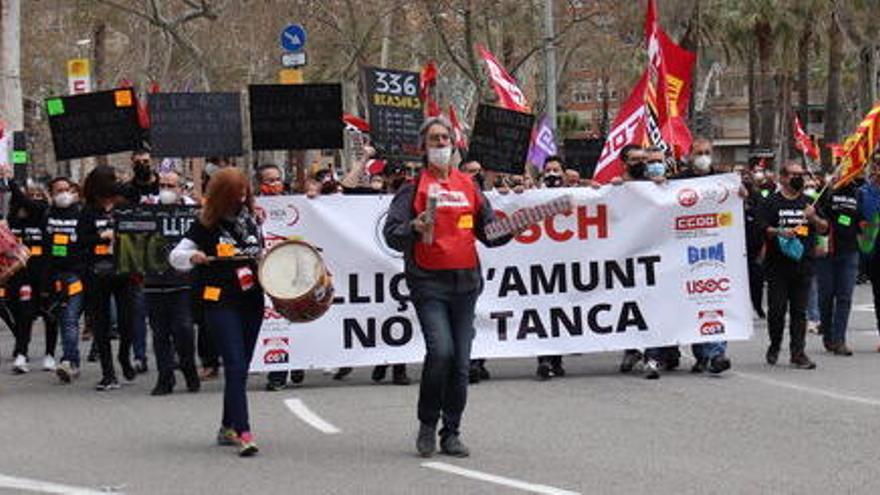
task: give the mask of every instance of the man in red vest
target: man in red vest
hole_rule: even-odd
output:
[[[425,166],[414,183],[403,185],[392,201],[383,232],[387,245],[404,253],[406,280],[420,323],[426,346],[426,353],[421,379],[418,406],[418,418],[421,424],[416,444],[419,455],[430,458],[436,448],[436,427],[442,414],[443,426],[439,433],[441,453],[458,457],[467,457],[470,451],[459,439],[459,425],[466,403],[471,345],[473,337],[476,300],[484,285],[475,243],[477,239],[489,247],[506,244],[513,237],[507,236],[489,242],[484,227],[494,221],[493,210],[473,178],[452,165],[454,131],[449,121],[442,117],[427,119],[421,129],[422,148],[426,151]]]

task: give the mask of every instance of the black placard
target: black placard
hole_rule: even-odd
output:
[[[578,169],[582,178],[588,178],[592,177],[595,168],[601,155],[605,140],[600,138],[595,139],[566,139],[563,143],[563,153],[567,167]]]
[[[49,119],[56,160],[67,160],[136,150],[141,144],[142,132],[138,124],[136,99],[132,88],[119,89],[78,95],[57,97],[45,99],[45,106]]]
[[[149,103],[151,124],[150,131],[151,152],[154,157],[189,157],[242,156],[242,141],[240,97],[239,93],[156,93],[149,96]]]
[[[368,104],[371,141],[381,157],[416,161],[422,156],[419,147],[419,129],[423,121],[423,104],[419,96],[420,73],[373,67],[365,67],[363,71],[365,88]]]
[[[252,137],[252,146],[254,150],[296,150],[319,149],[341,149],[343,145],[342,96],[341,84],[297,84],[293,85],[249,85],[250,122]]]
[[[27,134],[23,131],[13,131],[13,148],[12,152],[13,174],[15,181],[19,184],[26,184],[28,176],[28,167],[30,162],[27,144]]]
[[[116,212],[116,229],[114,250],[117,272],[122,274],[133,273],[143,273],[146,286],[160,286],[179,285],[188,282],[188,277],[174,270],[168,263],[168,254],[187,232],[190,226],[197,218],[198,208],[194,206],[137,205],[133,207],[122,209]]]
[[[512,174],[522,174],[527,157],[534,118],[532,115],[487,105],[479,105],[468,152],[468,160],[479,161],[483,169]]]

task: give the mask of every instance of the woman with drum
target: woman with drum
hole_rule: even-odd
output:
[[[426,150],[426,166],[413,184],[404,185],[394,196],[383,231],[388,246],[404,253],[406,279],[420,323],[426,347],[418,404],[419,431],[416,446],[420,456],[430,457],[436,449],[436,427],[442,414],[443,426],[439,434],[441,453],[465,458],[470,452],[459,438],[459,425],[466,403],[471,347],[473,337],[476,300],[484,285],[475,244],[477,240],[490,247],[504,244],[512,238],[509,234],[489,242],[484,227],[494,221],[493,209],[473,179],[452,166],[452,126],[446,118],[436,117],[426,120],[421,129],[422,148]]]
[[[193,289],[204,305],[205,323],[215,334],[224,363],[224,403],[220,429],[217,438],[218,444],[238,446],[240,456],[253,456],[258,450],[250,429],[246,389],[248,369],[263,318],[264,306],[264,293],[257,280],[257,262],[263,248],[263,241],[256,217],[253,194],[246,176],[237,168],[224,168],[214,173],[208,186],[204,205],[199,219],[170,254],[170,264],[182,272],[195,268]]]

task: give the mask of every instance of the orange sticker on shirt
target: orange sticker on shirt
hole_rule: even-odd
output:
[[[42,246],[38,246],[36,244],[35,246],[31,246],[30,250],[30,254],[33,256],[40,256],[44,253],[43,252]]]
[[[458,228],[461,229],[468,230],[473,229],[474,224],[473,215],[471,214],[464,214],[459,217],[458,224]]]
[[[69,285],[68,288],[68,294],[69,296],[73,296],[78,294],[82,292],[83,288],[82,282],[78,280]]]
[[[221,293],[221,289],[219,287],[205,286],[203,293],[203,299],[209,301],[219,301]]]
[[[809,229],[806,225],[801,225],[795,228],[795,232],[798,236],[805,237],[809,235]]]
[[[124,89],[122,90],[116,90],[114,93],[115,103],[117,107],[131,107],[133,104],[133,98],[131,90]]]
[[[65,234],[54,234],[53,239],[53,244],[58,245],[67,245],[69,242],[69,236]]]
[[[105,245],[101,244],[103,245],[96,245],[94,249],[95,255],[109,255],[110,253],[110,247],[109,245]]]
[[[217,257],[230,257],[235,256],[235,246],[231,244],[221,243],[216,245]]]

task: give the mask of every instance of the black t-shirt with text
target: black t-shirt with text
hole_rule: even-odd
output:
[[[852,253],[858,249],[857,237],[860,223],[862,219],[858,203],[858,188],[852,183],[837,190],[829,189],[822,195],[819,201],[820,214],[829,221],[829,253],[834,254]]]
[[[760,219],[761,230],[766,234],[767,228],[772,227],[779,229],[794,228],[797,232],[796,238],[804,244],[804,253],[799,263],[781,253],[777,238],[772,238],[768,244],[766,259],[768,264],[786,264],[790,265],[809,264],[812,258],[816,235],[815,229],[807,219],[804,213],[804,209],[811,204],[811,200],[802,194],[793,199],[788,199],[780,192],[775,192],[767,197],[761,204]]]

